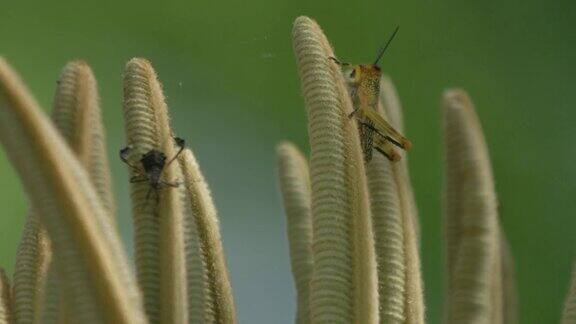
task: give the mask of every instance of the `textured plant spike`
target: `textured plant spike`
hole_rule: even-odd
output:
[[[88,173],[106,210],[106,214],[112,217],[111,221],[114,226],[115,205],[112,196],[110,173],[105,147],[105,137],[101,119],[101,115],[96,81],[88,64],[82,61],[72,61],[65,66],[61,73],[56,91],[52,116],[55,125]],[[46,270],[38,266],[38,272],[42,275],[36,281],[36,285],[21,290],[15,287],[15,294],[35,296],[42,292]],[[31,235],[25,235],[23,241],[30,237],[38,236],[38,246],[36,250],[47,253],[46,243],[42,241],[42,233],[39,229],[37,222],[28,220],[32,227],[26,230]],[[30,323],[33,318],[29,312],[20,312],[17,306],[16,318],[18,323]],[[52,301],[48,299],[55,297],[61,298],[62,295],[52,292],[42,298],[42,302],[49,304],[53,303],[59,305],[62,301]],[[32,303],[21,297],[18,304],[27,305],[38,305],[38,298]],[[30,272],[23,269],[17,269],[14,277],[25,275]],[[43,313],[41,318],[59,318],[58,314]],[[24,253],[35,250],[28,244],[21,249]],[[38,322],[41,313],[36,306],[34,313]],[[50,276],[50,280],[58,280],[57,275]],[[46,311],[51,309],[59,312],[59,308],[48,307]],[[23,282],[35,282],[23,277]],[[56,283],[48,283],[49,286],[58,287]],[[42,262],[45,258],[40,258],[38,262]],[[36,217],[32,215],[28,218]],[[26,309],[26,305],[21,307]]]
[[[292,143],[284,142],[279,145],[277,151],[279,163],[279,174],[280,186],[283,197],[284,207],[287,219],[288,235],[290,250],[292,271],[296,285],[297,297],[297,305],[296,324],[310,324],[310,311],[309,306],[310,284],[313,269],[312,250],[311,187],[307,160]]]
[[[109,171],[105,157],[103,139],[103,131],[101,123],[96,84],[90,69],[84,62],[75,61],[70,63],[63,69],[57,87],[52,118],[60,132],[88,170],[100,194],[110,214],[112,203]],[[27,218],[23,235],[18,251],[14,280],[15,317],[16,323],[32,323],[39,320],[41,303],[44,302],[43,292],[50,259],[49,243],[46,235],[41,228],[38,217],[32,208]],[[92,148],[101,155],[91,157]],[[93,163],[102,167],[92,168]],[[93,137],[99,140],[94,141]],[[94,126],[95,131],[91,131]]]
[[[445,159],[444,216],[447,250],[448,289],[447,296],[447,318],[449,323],[502,323],[502,302],[494,291],[496,281],[501,280],[500,265],[499,234],[496,197],[487,147],[483,137],[480,123],[468,96],[463,90],[447,90],[443,97],[443,108],[445,135]]]
[[[367,165],[367,173],[369,188],[370,189],[376,252],[378,264],[379,306],[381,323],[405,323],[405,288],[406,282],[405,277],[406,265],[404,241],[404,232],[401,205],[399,199],[398,190],[394,176],[391,161],[380,155],[375,155]]]
[[[113,199],[110,170],[106,150],[106,138],[102,122],[97,85],[94,75],[89,65],[83,61],[70,61],[63,69],[60,76],[55,96],[52,116],[54,123],[87,171],[109,216],[113,216],[115,212],[115,203]]]
[[[561,322],[563,324],[572,324],[576,323],[576,264],[574,264],[570,286],[568,293],[565,300],[563,310]]]
[[[406,304],[406,322],[419,324],[425,322],[425,312],[423,287],[423,283],[421,275],[421,266],[416,228],[414,221],[416,218],[408,212],[406,193],[400,189],[400,200],[402,205],[405,239],[406,269],[406,296],[405,300]],[[401,181],[397,177],[397,184]]]
[[[313,253],[314,269],[311,282],[310,309],[312,323],[374,323],[378,322],[378,300],[376,264],[365,174],[356,124],[347,117],[352,107],[343,78],[337,65],[327,59],[334,55],[328,42],[318,25],[308,17],[298,17],[294,24],[293,39],[308,116],[311,151],[310,167],[312,194]]]
[[[222,244],[217,213],[207,184],[201,172],[198,164],[191,150],[186,148],[178,159],[181,166],[187,195],[192,207],[192,214],[186,216],[191,218],[195,223],[203,255],[206,276],[204,296],[208,296],[204,309],[207,317],[204,322],[225,323],[237,323],[234,301]]]
[[[110,223],[110,218],[105,212],[95,190],[86,173],[56,130],[29,94],[22,83],[5,61],[0,60],[0,139],[5,147],[8,157],[19,174],[29,198],[37,210],[49,234],[56,258],[61,262],[63,270],[61,274],[64,289],[79,320],[83,323],[98,323],[104,321],[119,323],[143,323],[144,319],[141,307],[140,296],[128,264],[128,260],[122,247],[118,233]]]
[[[14,275],[13,293],[14,303],[14,321],[18,324],[35,323],[38,319],[44,300],[44,286],[46,282],[46,275],[51,257],[49,242],[46,232],[42,228],[38,216],[34,209],[30,209],[28,213],[21,240],[18,247]]]
[[[425,319],[425,312],[423,288],[423,283],[421,275],[421,265],[419,253],[419,228],[418,213],[408,170],[408,160],[405,152],[401,151],[402,158],[400,162],[391,164],[391,166],[397,189],[399,202],[401,207],[404,238],[405,260],[406,264],[405,271],[405,311],[407,323],[424,323]],[[400,102],[395,88],[389,77],[384,76],[381,80],[380,102],[385,114],[393,127],[404,133],[403,117]]]
[[[502,275],[501,281],[502,301],[503,323],[510,324],[514,324],[518,323],[518,300],[516,284],[515,266],[511,249],[507,240],[502,230],[500,230],[500,259]]]
[[[193,209],[192,202],[188,193],[185,189],[181,191],[181,198],[184,211],[184,240],[186,271],[187,297],[188,301],[188,320],[190,324],[199,323],[213,323],[215,318],[214,313],[212,297],[208,291],[208,273],[205,260],[204,253],[202,249],[195,220],[193,214]]]
[[[378,277],[372,218],[363,152],[356,122],[350,122],[349,116],[354,110],[346,83],[338,66],[330,61],[330,65],[339,93],[339,98],[343,108],[342,120],[346,147],[346,156],[347,186],[350,190],[349,195],[351,199],[352,214],[352,228],[354,252],[353,256],[354,266],[354,281],[355,321],[359,323],[380,323],[379,314]],[[334,55],[331,47],[326,38],[322,38],[326,52]],[[316,24],[319,34],[323,35],[321,29]]]
[[[392,163],[378,155],[367,166],[375,233],[376,250],[378,257],[379,282],[380,292],[380,313],[381,321],[387,323],[424,323],[424,308],[418,248],[417,220],[416,209],[408,174],[406,158],[402,159],[399,163]],[[378,113],[384,115],[396,129],[403,129],[400,103],[393,85],[387,76],[381,80],[380,103]]]
[[[41,305],[39,314],[40,318],[36,317],[34,323],[53,324],[68,323],[67,316],[69,316],[69,311],[65,309],[65,302],[63,298],[62,290],[58,278],[58,272],[56,268],[58,265],[54,263],[48,268],[46,276],[46,280],[42,296]]]
[[[187,323],[188,310],[187,306],[186,277],[183,230],[183,208],[181,198],[183,188],[163,188],[158,191],[159,200],[147,196],[150,185],[146,182],[132,184],[132,195],[135,238],[136,260],[138,280],[144,295],[146,312],[151,323]],[[159,81],[150,63],[146,59],[134,58],[127,63],[124,76],[124,117],[127,142],[134,152],[132,158],[138,161],[142,155],[153,149],[162,152],[170,158],[177,154],[169,123],[168,111]],[[172,182],[182,177],[175,163],[164,169],[163,177]]]
[[[0,268],[0,324],[9,324],[13,323],[13,304],[9,280],[5,273],[4,269]]]
[[[380,102],[391,125],[402,134],[405,133],[404,129],[403,112],[399,97],[392,81],[387,75],[383,75],[380,82]],[[418,238],[419,238],[420,229],[418,217],[418,212],[408,170],[408,157],[405,151],[400,150],[401,160],[395,166],[400,179],[403,179],[398,183],[402,186],[402,191],[406,193],[405,197],[409,212],[413,219],[413,224]]]

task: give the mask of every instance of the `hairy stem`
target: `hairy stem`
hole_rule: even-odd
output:
[[[292,270],[296,285],[297,297],[297,306],[296,323],[301,324],[310,324],[310,310],[309,306],[310,292],[310,281],[312,277],[313,266],[312,253],[311,187],[308,167],[308,163],[305,158],[293,144],[285,142],[278,146],[279,172],[280,185],[282,193],[287,220]]]
[[[132,183],[132,193],[137,272],[139,283],[144,295],[146,312],[151,323],[185,323],[188,316],[183,229],[183,209],[181,197],[181,188],[166,187],[159,189],[152,188],[149,182]],[[144,59],[134,58],[126,64],[124,79],[124,114],[127,142],[133,153],[129,158],[134,165],[138,165],[141,156],[153,150],[163,153],[169,160],[177,153],[169,122],[168,111],[159,81],[150,63]],[[164,168],[161,180],[172,183],[182,176],[175,163]]]

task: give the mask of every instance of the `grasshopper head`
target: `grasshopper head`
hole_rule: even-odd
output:
[[[361,64],[363,65],[351,65],[348,69],[344,71],[344,74],[348,83],[355,86],[360,86],[364,84],[377,82],[380,78],[381,74],[381,69],[376,65]]]

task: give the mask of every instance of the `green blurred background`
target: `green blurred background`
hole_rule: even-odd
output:
[[[476,103],[491,152],[502,211],[502,223],[511,243],[517,266],[522,323],[553,323],[558,321],[576,247],[576,166],[576,73],[576,2],[572,1],[391,1],[135,1],[2,1],[0,8],[0,52],[21,74],[44,108],[49,112],[59,70],[69,59],[82,58],[91,64],[99,81],[122,230],[130,251],[131,231],[126,171],[117,158],[117,151],[123,144],[121,101],[123,64],[133,56],[150,58],[162,80],[177,134],[190,142],[209,182],[220,214],[224,241],[241,323],[292,323],[295,305],[285,231],[285,222],[277,187],[275,145],[286,138],[308,151],[306,119],[291,44],[292,21],[299,15],[308,15],[319,21],[341,59],[352,62],[369,62],[397,23],[401,31],[382,61],[383,69],[394,79],[404,105],[407,134],[415,145],[409,159],[422,225],[422,254],[428,322],[440,323],[442,306],[441,197],[442,156],[439,98],[444,88],[458,85],[468,90]],[[0,264],[11,271],[23,221],[28,208],[22,189],[4,154],[0,152],[0,238]]]

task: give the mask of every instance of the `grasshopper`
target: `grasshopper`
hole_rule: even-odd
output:
[[[328,58],[341,67],[347,67],[344,73],[348,86],[354,109],[348,118],[357,117],[362,148],[366,164],[372,159],[372,152],[374,148],[392,161],[398,161],[400,157],[391,144],[395,145],[405,150],[411,149],[411,142],[391,126],[390,123],[376,111],[379,99],[380,85],[380,80],[382,73],[378,63],[389,45],[399,30],[397,26],[393,33],[386,43],[380,50],[374,64],[363,64],[353,65],[349,63],[344,63],[333,57]]]

